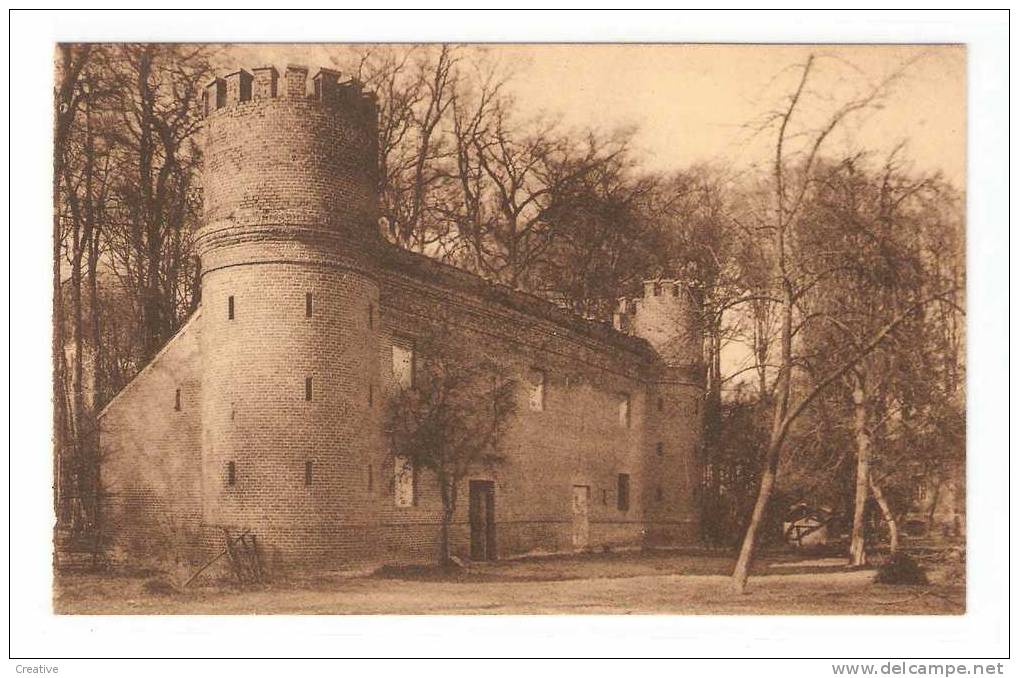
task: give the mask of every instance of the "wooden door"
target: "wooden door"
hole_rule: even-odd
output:
[[[589,486],[578,486],[573,486],[573,499],[572,503],[573,519],[573,546],[575,550],[585,550],[589,544],[589,533],[590,529],[589,522],[590,490]]]
[[[469,486],[470,558],[475,561],[491,561],[496,559],[495,506],[494,498],[495,488],[493,481],[481,480],[471,480]]]

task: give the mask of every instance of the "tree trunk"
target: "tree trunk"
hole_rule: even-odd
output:
[[[870,435],[867,429],[867,397],[865,383],[862,376],[856,374],[853,392],[854,429],[857,451],[857,463],[853,521],[851,534],[849,556],[849,565],[855,567],[864,566],[866,561],[864,522],[870,472]]]
[[[440,534],[439,565],[445,568],[450,562],[450,556],[449,537],[451,518],[451,512],[443,507]]]
[[[899,543],[899,534],[896,520],[889,504],[879,484],[873,478],[873,474],[871,474],[869,480],[870,488],[875,499],[881,510],[889,530],[889,548],[892,555],[897,554]]]
[[[733,574],[733,589],[740,594],[745,594],[757,536],[772,492],[776,477],[776,469],[769,464],[762,476],[759,490],[749,525],[745,534],[737,562]]]

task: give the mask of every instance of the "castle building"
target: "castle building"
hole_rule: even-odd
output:
[[[196,235],[202,278],[201,306],[157,356],[104,408],[99,418],[105,535],[123,557],[159,556],[171,549],[197,557],[223,549],[224,535],[249,531],[271,558],[288,563],[337,569],[354,564],[433,561],[438,551],[441,502],[434,479],[394,458],[384,431],[385,401],[397,386],[411,384],[420,360],[415,342],[441,317],[452,341],[479,343],[499,352],[517,377],[520,402],[502,445],[503,463],[475,471],[463,484],[451,534],[453,553],[483,561],[518,554],[693,542],[698,534],[697,457],[701,397],[700,342],[695,301],[687,287],[671,280],[647,281],[640,299],[621,301],[613,326],[576,317],[538,298],[385,243],[378,229],[376,110],[373,98],[334,71],[321,69],[308,93],[306,69],[290,66],[281,76],[274,67],[235,72],[207,86],[204,161],[205,220]]]

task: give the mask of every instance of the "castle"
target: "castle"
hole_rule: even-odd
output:
[[[458,342],[480,342],[499,351],[518,378],[520,403],[503,444],[504,463],[476,471],[464,482],[451,533],[452,551],[462,557],[483,561],[516,554],[688,543],[698,538],[698,446],[702,392],[697,304],[686,286],[670,280],[647,281],[641,299],[621,300],[612,326],[570,315],[550,303],[388,244],[378,233],[376,113],[374,99],[334,71],[322,69],[307,88],[307,68],[290,66],[281,75],[273,66],[239,71],[213,81],[205,92],[204,221],[196,236],[201,266],[201,307],[146,367],[106,406],[99,417],[104,529],[116,552],[128,557],[151,556],[175,547],[198,557],[223,549],[224,535],[250,531],[268,554],[282,562],[338,569],[352,564],[434,561],[438,547],[441,501],[432,479],[392,457],[383,426],[385,400],[395,387],[414,383],[416,342],[441,316]]]

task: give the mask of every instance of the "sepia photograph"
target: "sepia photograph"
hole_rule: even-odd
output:
[[[768,40],[474,40],[452,39],[223,40],[58,39],[50,43],[52,195],[48,270],[49,343],[51,419],[39,424],[33,454],[51,457],[52,485],[30,490],[48,501],[50,611],[54,619],[233,619],[311,615],[435,619],[512,616],[521,630],[540,618],[616,620],[740,615],[763,630],[774,618],[972,619],[973,558],[992,558],[967,536],[990,525],[966,518],[973,461],[1006,480],[1007,450],[975,449],[967,414],[972,305],[987,305],[967,292],[973,172],[967,163],[973,47],[901,33],[896,41]]]

